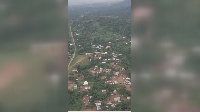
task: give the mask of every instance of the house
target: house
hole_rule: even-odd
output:
[[[112,105],[112,103],[110,102],[106,103],[109,105]]]
[[[106,81],[107,83],[111,83],[113,81]]]
[[[106,46],[106,49],[110,48],[110,46]]]
[[[105,94],[108,92],[106,90],[102,90],[102,93]]]
[[[113,104],[110,106],[113,108],[115,108],[115,105]]]
[[[103,71],[103,68],[100,68],[100,73],[104,72]]]
[[[75,32],[78,37],[79,34]]]
[[[72,68],[73,73],[74,72],[77,72],[77,68]]]
[[[101,107],[99,106],[97,106],[97,110],[101,110]]]
[[[88,83],[86,80],[83,85],[85,86],[89,84]]]
[[[97,72],[93,70],[91,72],[94,74]]]
[[[74,85],[73,89],[77,89],[77,85]]]
[[[86,86],[85,89],[85,90],[89,90],[90,88],[90,86]]]
[[[118,84],[117,80],[116,82],[115,80],[113,84]]]
[[[127,97],[127,100],[131,100],[131,97]]]
[[[100,108],[101,104],[99,101],[99,103],[95,103],[97,108],[97,110],[101,110],[101,106]]]
[[[93,55],[93,53],[86,53],[86,55]]]
[[[118,76],[119,74],[119,72],[116,72],[114,75]]]
[[[101,53],[104,55],[109,54],[107,52],[103,52],[105,53]]]
[[[125,82],[124,83],[128,85],[131,85],[131,81],[129,80],[125,80]]]
[[[106,73],[109,73],[111,70],[112,69],[106,69]]]
[[[118,65],[116,65],[115,64],[114,69],[117,69],[115,70],[122,68]],[[116,64],[117,64],[117,63],[116,62]]]
[[[114,98],[115,103],[116,102],[119,102],[120,101],[120,97],[118,97]]]
[[[99,56],[100,58],[101,52],[95,52],[96,56]]]

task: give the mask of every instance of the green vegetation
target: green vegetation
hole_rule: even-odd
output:
[[[69,109],[69,110],[74,111],[80,111],[82,107],[83,104],[82,103],[81,99],[83,96],[83,94],[76,90],[72,91],[68,90],[69,102],[69,106],[70,104]]]
[[[115,98],[121,95],[127,97],[131,97],[131,92],[124,87],[119,84],[113,84],[114,76],[114,72],[119,72],[124,75],[122,80],[124,81],[126,77],[131,77],[130,70],[130,62],[131,58],[130,54],[131,50],[131,25],[130,14],[131,8],[129,2],[125,1],[119,3],[115,3],[109,6],[100,4],[95,7],[91,6],[91,9],[86,6],[69,7],[69,25],[72,29],[73,35],[76,45],[76,55],[71,64],[72,68],[77,67],[78,72],[74,72],[72,73],[83,77],[78,81],[75,80],[77,79],[69,76],[69,80],[77,83],[78,85],[78,90],[71,91],[70,89],[69,93],[70,97],[69,104],[71,108],[68,110],[78,110],[91,109],[96,108],[95,103],[101,101],[101,110],[130,110],[131,105],[130,101],[122,101],[121,103],[117,103],[116,108],[113,108],[106,103],[106,101],[110,100],[114,90],[117,90],[117,94]],[[80,101],[84,95],[90,96],[88,105],[85,105],[83,101]],[[88,81],[90,89],[85,91],[83,84],[84,81]],[[70,57],[74,52],[74,48],[72,45],[68,46]],[[82,62],[78,63],[82,57],[86,57]],[[112,104],[117,102],[112,99]],[[72,43],[70,36],[69,43]],[[91,53],[91,54],[86,56],[86,53]],[[113,83],[107,83],[108,80]],[[78,98],[74,98],[78,95],[80,95]],[[80,103],[74,103],[78,101]],[[105,71],[100,71],[100,69],[103,70]],[[80,90],[79,93],[76,91]],[[101,63],[106,61],[106,63]],[[104,90],[107,92],[102,92]],[[107,48],[107,46],[111,46]],[[124,70],[123,72],[122,67]]]

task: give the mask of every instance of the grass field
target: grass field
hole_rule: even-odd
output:
[[[70,63],[70,67],[69,71],[71,71],[72,68],[78,65],[83,66],[89,64],[88,56],[84,55],[76,55],[71,64]]]

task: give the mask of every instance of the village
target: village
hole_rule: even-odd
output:
[[[115,53],[112,49],[112,42],[108,42],[106,46],[100,45],[96,45],[91,43],[91,47],[93,52],[87,52],[74,62],[75,64],[71,65],[70,68],[71,66],[68,76],[68,90],[71,91],[78,91],[81,96],[82,94],[81,102],[82,100],[82,109],[86,111],[112,110],[112,109],[116,108],[116,106],[121,104],[125,102],[131,102],[131,82],[130,71],[126,70],[126,68],[121,64],[122,62],[121,58],[122,59],[124,54],[120,53]],[[82,46],[78,44],[78,37],[80,34],[76,32],[74,32],[74,37],[77,43],[77,47]],[[88,66],[84,65],[84,67],[81,67],[82,63],[86,62],[87,60]],[[73,47],[74,43],[69,43],[69,47]],[[129,44],[130,47],[130,42],[124,42],[125,45]],[[69,51],[69,59],[71,58],[72,54],[71,55]],[[121,37],[121,39],[126,39],[126,37]],[[120,39],[115,39],[118,40]],[[96,87],[99,86],[101,87]]]

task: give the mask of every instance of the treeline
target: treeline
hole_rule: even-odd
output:
[[[68,12],[69,19],[73,19],[81,16],[82,15],[92,17],[109,16],[118,17],[127,19],[128,17],[130,20],[131,16],[131,0],[126,0],[121,2],[109,4],[101,3],[94,4],[88,5],[79,6],[69,7],[69,12],[68,10],[69,14]]]

